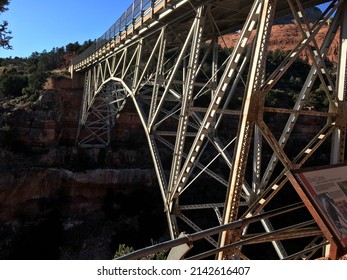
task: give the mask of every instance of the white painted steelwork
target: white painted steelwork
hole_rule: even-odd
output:
[[[126,101],[132,100],[143,126],[160,187],[171,238],[176,239],[182,231],[200,231],[223,224],[252,217],[289,204],[297,198],[285,175],[286,171],[317,164],[311,160],[331,143],[331,163],[343,162],[345,157],[347,110],[346,93],[346,0],[333,0],[316,23],[309,23],[303,9],[328,1],[268,0],[157,0],[136,0],[115,24],[88,50],[73,61],[72,70],[85,73],[85,88],[77,143],[84,147],[93,146],[106,147],[110,141],[110,132]],[[218,236],[205,236],[206,246],[217,252],[220,259],[246,259],[254,253],[250,247],[260,243],[270,244],[273,254],[280,259],[313,257],[317,249],[316,243],[325,244],[324,238],[317,227],[305,222],[307,213],[295,209],[281,219],[265,218],[259,222],[223,232]],[[270,73],[266,72],[269,37],[274,20],[288,13],[292,14],[301,36],[294,49],[284,56],[279,66]],[[295,71],[294,63],[304,51],[309,57],[311,69],[297,93],[295,105],[281,104],[266,106],[265,101],[289,71]],[[340,60],[333,70],[327,67],[325,58],[332,41],[340,31]],[[306,107],[307,100],[319,82],[329,104],[325,109]],[[232,50],[222,53],[218,44],[222,35],[238,31],[239,37]],[[301,138],[296,129],[304,124],[311,130],[299,144],[294,141]],[[317,35],[329,22],[329,28],[322,45],[317,45]],[[336,82],[332,70],[337,72]]]

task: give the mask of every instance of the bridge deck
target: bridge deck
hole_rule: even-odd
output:
[[[206,41],[216,34],[216,29],[221,34],[225,34],[234,32],[240,29],[245,21],[251,6],[254,0],[189,0],[136,0],[110,28],[88,49],[72,61],[74,71],[80,71],[86,68],[132,42],[145,37],[154,32],[165,25],[169,26],[177,22],[180,22],[173,31],[172,41],[176,40],[178,35],[183,38],[189,30],[185,26],[189,26],[194,13],[194,9],[202,4],[213,2],[211,9],[211,14],[213,14],[213,19],[206,19],[206,27],[211,29],[205,31]],[[290,13],[287,1],[278,1],[276,14],[276,18]],[[304,0],[300,2],[305,7],[310,7],[324,3],[329,1],[323,0]]]

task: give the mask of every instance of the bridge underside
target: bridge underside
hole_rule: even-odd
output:
[[[294,204],[285,214],[271,218],[266,218],[235,230],[225,231],[218,236],[206,237],[202,247],[222,259],[237,258],[246,259],[254,255],[258,258],[266,258],[266,254],[282,259],[291,258],[309,258],[323,253],[322,247],[326,244],[325,238],[307,210],[295,206],[299,199],[285,175],[287,171],[315,165],[318,159],[327,164],[344,162],[345,158],[347,108],[345,91],[346,65],[346,5],[344,0],[333,0],[318,22],[311,24],[307,20],[303,9],[326,1],[269,0],[237,1],[219,1],[170,1],[153,19],[113,47],[107,44],[99,52],[75,65],[75,71],[85,71],[85,86],[78,141],[79,146],[107,146],[110,141],[110,132],[127,99],[131,99],[142,122],[158,179],[171,236],[176,239],[182,231],[198,231],[240,219],[246,220],[256,215]],[[301,39],[292,51],[283,54],[275,67],[267,61],[269,37],[275,19],[291,12],[301,34]],[[304,52],[311,61],[295,89],[284,86],[297,70],[296,63]],[[340,61],[332,67],[326,63],[325,57],[337,33],[340,34]],[[240,37],[232,49],[222,49],[221,35],[237,30]],[[319,88],[325,101],[325,106],[307,106]],[[329,24],[329,28],[323,43],[319,46],[315,36]],[[269,252],[259,255],[255,253],[257,246]],[[310,133],[302,134],[306,127],[310,128]],[[296,97],[288,102],[287,96]]]

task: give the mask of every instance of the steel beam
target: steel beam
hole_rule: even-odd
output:
[[[260,109],[258,92],[261,88],[264,75],[266,51],[267,51],[267,44],[270,37],[271,27],[275,11],[276,1],[266,0],[258,3],[257,10],[259,13],[259,19],[252,60],[252,64],[250,67],[249,79],[245,94],[245,98],[242,110],[242,114],[238,133],[238,139],[234,154],[234,162],[224,209],[223,220],[224,224],[228,223],[237,219],[238,209],[246,166],[250,143],[251,141],[253,127],[256,120],[254,114]],[[232,240],[235,238],[231,232],[224,232],[220,235],[219,246],[221,247],[238,240]],[[224,252],[219,254],[218,259],[231,258],[230,252]]]

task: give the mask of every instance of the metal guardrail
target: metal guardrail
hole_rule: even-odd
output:
[[[86,50],[75,58],[74,57],[71,61],[72,66],[76,66],[88,58],[102,50],[106,48],[110,42],[114,46],[120,43],[123,39],[128,38],[128,35],[131,35],[146,22],[150,19],[164,7],[174,3],[179,2],[179,0],[135,0],[124,12],[120,17],[102,36],[95,40],[93,44]],[[204,2],[209,0],[200,0]],[[320,2],[325,2],[321,0]]]
[[[255,222],[272,217],[284,214],[285,213],[303,208],[305,205],[300,202],[291,205],[285,206],[276,210],[272,210],[266,213],[258,214],[254,216],[241,220],[237,220],[233,222],[204,230],[191,234],[186,234],[185,236],[158,244],[153,245],[130,253],[124,256],[117,258],[117,260],[135,260],[160,252],[160,251],[172,249],[174,247],[184,244],[188,244],[192,245],[193,242],[219,233],[226,230],[239,229],[248,225]],[[200,256],[193,257],[192,259],[199,259],[213,255],[221,251],[229,249],[233,247],[241,246],[242,242],[238,242],[240,243],[228,245],[225,247],[217,248],[210,251],[205,252]],[[314,223],[312,220],[306,223],[309,224]]]
[[[72,65],[75,65],[81,62],[100,50],[106,45],[117,37],[121,38],[124,32],[126,32],[131,25],[134,28],[142,23],[151,13],[155,13],[156,8],[164,3],[166,4],[174,0],[135,0],[125,11],[121,16],[102,36],[95,40],[93,44],[89,48],[72,60]]]

